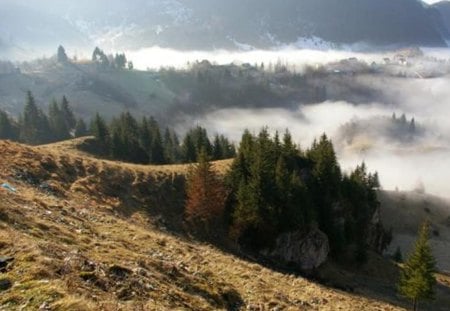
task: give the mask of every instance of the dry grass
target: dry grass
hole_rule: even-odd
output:
[[[74,152],[64,144],[31,148],[0,140],[0,182],[8,182],[17,189],[17,193],[0,190],[0,254],[15,258],[8,271],[0,276],[13,281],[13,287],[0,295],[0,310],[35,310],[47,307],[52,310],[322,310],[403,310],[399,307],[377,300],[328,288],[296,276],[278,273],[254,263],[250,263],[212,247],[166,231],[165,227],[179,225],[183,195],[176,195],[180,176],[187,170],[186,166],[164,166],[158,167],[123,164],[90,158]],[[217,163],[218,169],[225,170],[229,162]]]

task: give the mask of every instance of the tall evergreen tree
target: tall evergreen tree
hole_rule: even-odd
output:
[[[23,113],[21,117],[20,132],[20,140],[25,143],[32,144],[42,144],[51,141],[52,135],[47,117],[42,111],[41,109],[36,106],[35,100],[31,92],[29,90],[27,93],[26,102]]]
[[[88,133],[87,126],[85,122],[82,118],[78,118],[76,122],[75,129],[74,133],[75,137],[82,137],[88,135]]]
[[[197,161],[197,156],[201,150],[204,150],[210,158],[213,154],[213,148],[209,139],[206,129],[198,126],[188,131],[188,132],[183,140],[182,150],[183,154],[183,160],[188,163],[191,163]]]
[[[313,177],[312,193],[314,197],[314,201],[317,206],[319,226],[321,230],[325,232],[330,239],[333,252],[338,253],[343,246],[340,240],[342,239],[343,233],[334,221],[334,207],[340,200],[341,183],[342,177],[341,172],[332,143],[324,133],[318,142],[314,140],[312,147],[307,153],[307,157],[314,163],[314,167],[312,171]]]
[[[17,140],[18,138],[18,127],[15,121],[9,117],[7,113],[1,110],[0,111],[0,139],[4,139]]]
[[[161,134],[159,126],[157,122],[154,118],[150,118],[149,125],[150,130],[151,134],[151,143],[149,152],[150,162],[156,164],[163,164],[165,163],[164,152],[163,140]]]
[[[185,210],[185,215],[187,222],[195,227],[196,229],[209,234],[213,229],[214,223],[222,216],[224,209],[226,197],[225,189],[222,182],[217,174],[213,171],[207,155],[203,149],[198,156],[198,163],[193,166],[189,173],[187,183],[187,200]]]
[[[109,153],[110,145],[110,137],[108,128],[104,120],[97,112],[94,118],[91,122],[90,129],[91,134],[97,139],[100,144],[100,148],[102,148],[102,153]]]
[[[61,113],[68,129],[71,130],[75,128],[76,123],[76,119],[71,107],[66,97],[67,96],[63,96],[61,103],[61,109],[60,107]]]
[[[68,57],[63,46],[61,44],[58,48],[57,53],[57,58],[58,62],[63,63],[67,63],[68,61]]]
[[[49,122],[53,137],[52,140],[59,141],[67,139],[70,137],[69,129],[60,108],[54,99],[49,106],[49,111],[48,116]]]
[[[179,141],[177,136],[175,132],[170,130],[169,128],[165,128],[163,143],[164,147],[164,156],[167,162],[170,163],[176,163],[180,161],[180,150]]]
[[[413,251],[406,261],[402,270],[398,287],[400,293],[413,301],[413,309],[414,311],[418,310],[419,301],[433,299],[434,297],[434,288],[436,281],[434,274],[436,272],[435,261],[429,243],[429,233],[430,229],[428,221],[421,226],[419,233],[419,236],[415,244],[415,247]]]

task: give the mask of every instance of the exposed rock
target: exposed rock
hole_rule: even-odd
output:
[[[371,249],[380,254],[384,251],[391,241],[392,237],[389,232],[386,231],[382,224],[380,214],[380,205],[373,213],[372,218],[367,231],[367,243]]]
[[[316,228],[312,228],[308,233],[297,231],[282,234],[277,239],[274,249],[262,251],[264,255],[285,264],[294,265],[306,272],[311,271],[318,267],[325,262],[329,253],[330,249],[328,237],[323,232]]]
[[[0,291],[5,291],[12,287],[12,282],[8,279],[0,279]]]

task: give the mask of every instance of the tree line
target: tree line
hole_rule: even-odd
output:
[[[281,233],[299,230],[306,232],[311,228],[316,226],[328,236],[332,257],[338,261],[347,250],[352,250],[355,262],[362,263],[366,262],[370,247],[369,238],[372,217],[379,206],[377,191],[380,187],[377,173],[369,173],[364,162],[348,174],[342,173],[331,141],[325,134],[313,142],[309,149],[301,150],[292,140],[291,134],[287,130],[282,137],[276,132],[272,137],[265,127],[256,136],[245,130],[238,151],[229,171],[222,177],[213,168],[204,149],[201,150],[198,163],[191,167],[187,178],[185,214],[185,219],[191,231],[211,237],[217,235],[221,226],[228,232],[230,238],[248,250],[257,251],[271,246]],[[414,249],[401,269],[397,290],[403,296],[413,301],[413,310],[418,310],[419,300],[429,300],[434,298],[436,281],[436,264],[429,242],[430,223],[426,221],[421,227]],[[389,234],[385,232],[382,243],[384,249],[390,242]],[[401,258],[400,249],[396,257]]]
[[[60,101],[53,100],[49,105],[47,114],[42,109],[38,107],[31,92],[27,92],[25,105],[22,113],[17,119],[13,118],[4,111],[0,111],[0,139],[8,139],[32,145],[44,144],[64,140],[73,137],[85,136],[88,132],[85,122],[80,118],[76,119],[71,107],[66,97],[64,95]]]
[[[244,131],[237,153],[229,171],[218,188],[226,199],[223,204],[221,216],[226,224],[230,237],[240,245],[252,250],[259,250],[270,246],[281,233],[290,231],[303,230],[316,226],[328,236],[333,256],[337,257],[345,249],[354,249],[354,258],[360,262],[364,262],[369,248],[369,234],[371,217],[379,205],[375,191],[380,187],[377,173],[369,173],[364,163],[348,174],[343,173],[338,163],[332,142],[325,134],[308,149],[302,151],[293,141],[291,135],[287,130],[282,137],[277,133],[271,136],[265,127],[257,135]],[[199,186],[191,185],[188,188],[188,203],[186,207],[189,220],[195,219],[196,209],[194,202],[207,202],[216,208],[210,210],[216,215],[218,210],[217,203],[221,201],[214,196],[208,201],[207,193],[214,193],[218,191],[199,191]],[[205,216],[204,208],[199,205],[202,227],[206,228],[209,220],[217,218]],[[203,182],[209,188],[217,185],[216,178],[208,177],[215,182]],[[206,166],[198,164],[203,170],[203,175],[208,176]],[[197,177],[189,179],[200,184],[201,178]],[[195,193],[189,193],[189,189],[196,189]],[[205,196],[201,201],[197,196]]]
[[[64,95],[60,101],[54,100],[49,104],[47,113],[37,106],[32,93],[28,92],[26,96],[26,101],[23,112],[18,119],[14,119],[5,112],[0,110],[0,139],[8,139],[32,145],[45,144],[88,135],[93,135],[102,155],[112,159],[143,164],[166,164],[195,162],[200,151],[204,149],[208,157],[215,160],[231,158],[235,156],[235,147],[224,135],[217,135],[211,140],[206,129],[198,126],[189,130],[180,141],[175,131],[167,127],[163,129],[153,117],[144,117],[139,121],[128,112],[124,113],[108,122],[98,113],[92,118],[89,127],[82,118],[76,118],[67,99]]]
[[[91,124],[91,131],[98,141],[105,153],[114,159],[136,163],[151,164],[189,163],[197,161],[199,152],[204,149],[207,156],[214,160],[218,160],[231,158],[235,156],[235,147],[224,135],[215,135],[213,140],[211,141],[208,135],[207,130],[199,126],[191,129],[186,133],[181,142],[174,130],[168,128],[162,129],[153,117],[144,117],[139,121],[134,118],[129,112],[124,112],[118,118],[114,118],[108,125],[102,117],[97,113]]]

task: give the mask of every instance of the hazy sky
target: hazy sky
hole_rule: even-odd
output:
[[[425,2],[430,4],[442,1],[443,0],[422,0]]]

